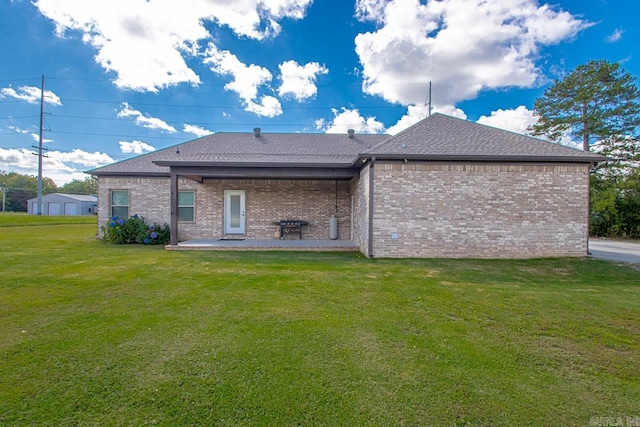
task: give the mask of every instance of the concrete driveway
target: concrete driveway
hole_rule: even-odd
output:
[[[592,257],[602,259],[625,262],[640,265],[640,241],[619,241],[593,238],[589,238],[589,248]]]

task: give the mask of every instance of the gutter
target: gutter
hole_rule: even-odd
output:
[[[373,210],[374,206],[373,199],[374,191],[373,193],[374,185],[374,167],[376,160],[375,156],[371,156],[371,161],[369,167],[369,184],[368,217],[368,257],[371,258],[373,257]]]
[[[517,162],[521,163],[532,162],[538,163],[542,162],[575,163],[597,163],[609,160],[609,158],[596,154],[581,156],[559,156],[555,155],[547,156],[529,156],[507,155],[432,155],[410,154],[385,154],[381,156],[378,154],[379,160],[406,160],[430,162],[456,161],[473,162]],[[360,154],[353,162],[354,166],[364,159],[372,159],[376,157],[368,154]]]

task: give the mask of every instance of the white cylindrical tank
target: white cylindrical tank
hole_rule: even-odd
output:
[[[334,240],[338,239],[338,223],[337,219],[334,214],[332,214],[329,221],[329,239]]]

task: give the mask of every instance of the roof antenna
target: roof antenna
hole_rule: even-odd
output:
[[[428,105],[428,117],[432,116],[431,115],[432,109],[432,83],[433,82],[429,81],[428,98],[425,102],[425,105],[429,104]]]

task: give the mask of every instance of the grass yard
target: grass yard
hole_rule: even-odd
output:
[[[325,426],[404,425],[487,426],[596,425],[602,417],[640,417],[640,271],[592,258],[512,261],[448,260],[370,260],[356,254],[264,252],[174,252],[159,247],[107,245],[95,239],[96,223],[2,227],[0,235],[0,425],[220,425]]]
[[[71,216],[64,216],[32,215],[22,212],[0,212],[0,228],[4,227],[27,226],[53,225],[68,224],[97,224],[97,217],[93,215]]]

